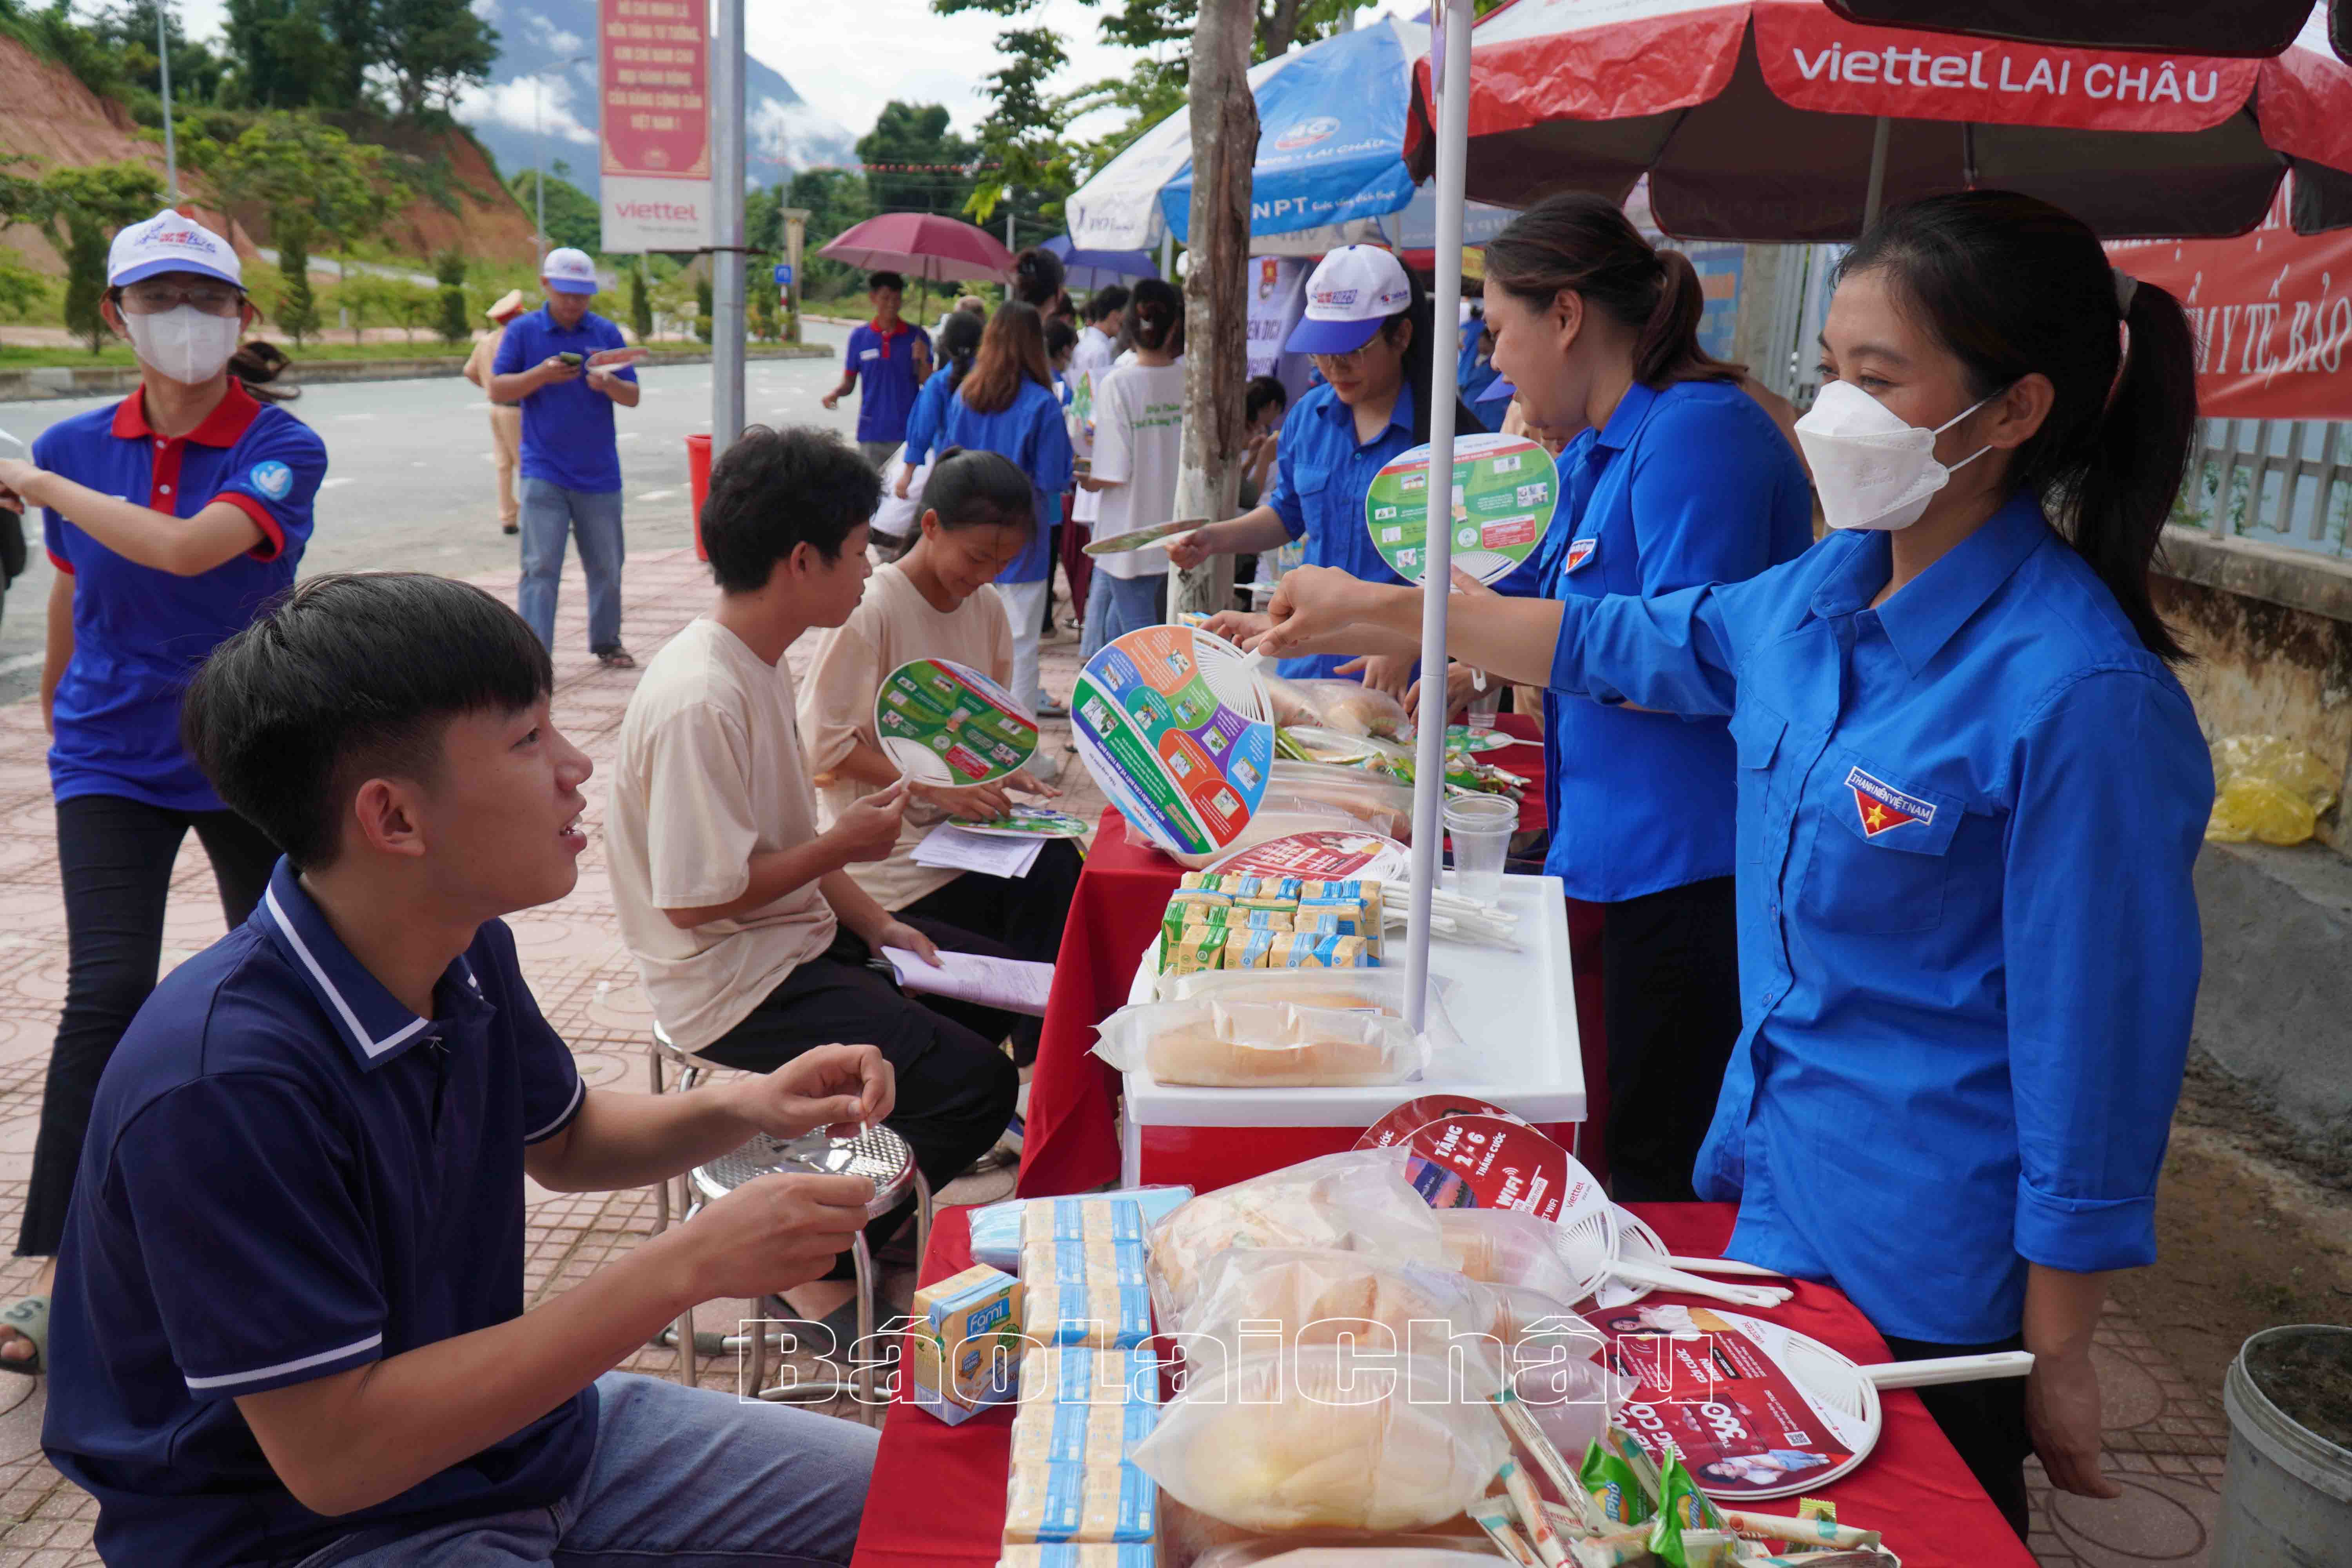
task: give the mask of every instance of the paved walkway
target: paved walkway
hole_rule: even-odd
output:
[[[2112,1311],[2098,1338],[2109,1420],[2110,1463],[2127,1489],[2118,1502],[2040,1499],[2032,1544],[2045,1568],[2123,1568],[2139,1562],[2202,1568],[2226,1444],[2217,1397],[2190,1388],[2128,1319]],[[66,949],[41,721],[32,702],[0,707],[0,1223],[12,1227],[22,1208],[47,1057],[65,985]],[[601,773],[589,783],[591,839],[577,888],[565,900],[511,919],[525,971],[550,1022],[570,1041],[589,1084],[643,1088],[650,1014],[612,919],[600,825],[608,777]],[[0,1374],[0,1568],[78,1568],[99,1562],[89,1543],[96,1505],[47,1466],[37,1445],[47,1383]],[[527,1281],[533,1305],[569,1287],[652,1234],[655,1208],[651,1190],[607,1194],[556,1194],[530,1189]],[[585,652],[584,588],[568,573],[558,623],[556,722],[602,765],[611,758],[635,675],[602,670]],[[705,607],[708,574],[684,551],[630,559],[625,578],[625,638],[644,659]],[[167,968],[218,937],[220,915],[204,856],[191,835],[175,868],[164,958]],[[1076,638],[1045,646],[1041,661],[1049,690],[1066,696],[1076,664]],[[1010,1191],[1010,1173],[961,1181],[942,1195],[946,1202],[988,1202]],[[1092,817],[1102,800],[1074,760],[1064,777],[1071,808]],[[700,1310],[699,1328],[732,1331],[748,1304],[718,1302]],[[30,1259],[0,1260],[0,1299],[18,1293],[36,1272]],[[670,1375],[675,1353],[649,1349],[626,1363],[632,1370]],[[728,1357],[702,1368],[706,1384],[733,1390],[738,1369]],[[901,1270],[887,1284],[901,1310],[912,1277]],[[1047,751],[1061,753],[1066,724],[1048,723]],[[1885,1529],[1902,1551],[1902,1521],[1856,1521]],[[478,580],[499,594],[511,593],[511,574]]]

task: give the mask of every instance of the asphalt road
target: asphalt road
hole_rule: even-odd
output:
[[[466,577],[516,563],[518,541],[499,532],[494,465],[484,397],[462,378],[318,384],[287,407],[320,433],[329,451],[329,473],[317,500],[314,533],[299,572],[411,567]],[[645,393],[638,408],[617,410],[628,543],[631,551],[656,551],[686,543],[691,535],[684,437],[710,429],[711,371],[707,364],[642,369]],[[817,401],[838,377],[838,360],[751,361],[747,367],[746,412],[754,424],[815,424],[849,432],[854,428],[856,395],[828,414]],[[0,702],[15,700],[37,689],[46,605],[53,573],[39,542],[37,517],[26,519],[32,568],[9,589],[0,610]],[[115,399],[0,403],[0,428],[29,443],[51,425]],[[809,339],[838,350],[847,329],[812,321]]]

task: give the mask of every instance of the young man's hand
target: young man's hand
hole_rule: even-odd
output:
[[[896,1102],[893,1068],[872,1045],[832,1045],[813,1048],[769,1073],[735,1083],[736,1113],[758,1131],[786,1141],[822,1127],[835,1137],[848,1137],[887,1118]]]
[[[698,1300],[755,1299],[822,1278],[867,1222],[866,1205],[873,1196],[873,1183],[859,1175],[777,1174],[760,1177],[706,1207],[692,1224],[670,1232],[688,1251],[692,1285]]]
[[[904,779],[887,788],[861,797],[840,814],[827,836],[846,865],[887,859],[895,848],[908,794],[908,784]]]
[[[951,817],[968,821],[988,822],[1008,816],[1012,803],[1004,782],[985,782],[961,786],[922,784],[911,786],[926,800],[948,811]]]
[[[869,940],[869,944],[877,951],[886,947],[913,952],[932,967],[941,967],[938,948],[931,939],[919,929],[900,921],[892,920],[877,929]]]

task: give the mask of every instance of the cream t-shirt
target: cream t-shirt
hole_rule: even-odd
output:
[[[799,700],[800,727],[812,775],[834,773],[857,738],[879,751],[874,706],[885,676],[918,658],[942,658],[967,666],[1009,687],[1012,679],[1013,642],[1007,618],[994,595],[978,592],[952,611],[940,612],[928,601],[895,562],[876,570],[849,621],[820,635]],[[949,814],[926,801],[908,805],[898,841],[888,859],[848,866],[849,874],[882,908],[895,912],[956,879],[958,871],[917,866],[911,858],[912,848]],[[878,787],[843,776],[819,791],[823,821],[827,827],[852,803]]]
[[[679,1047],[699,1051],[740,1023],[801,963],[825,952],[835,936],[835,916],[814,880],[754,911],[688,929],[674,925],[663,910],[722,904],[744,893],[751,856],[803,845],[820,831],[795,719],[794,690],[787,669],[766,663],[735,635],[707,617],[692,621],[651,659],[629,704],[621,732],[607,833],[611,883],[622,931],[660,1022]]]

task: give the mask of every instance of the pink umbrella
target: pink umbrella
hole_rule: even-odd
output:
[[[2282,56],[2262,60],[2086,50],[1853,24],[1819,0],[1517,0],[1484,18],[1473,33],[1467,182],[1471,198],[1519,206],[1553,189],[1587,189],[1622,200],[1646,172],[1655,221],[1678,237],[1780,241],[1851,240],[1885,203],[1972,186],[2018,189],[2056,203],[2112,238],[2242,234],[2261,221],[2285,169],[2298,167],[2297,227],[2326,227],[2329,215],[2302,195],[2339,189],[2352,164],[2352,72],[2327,49],[2323,21],[2307,27]],[[1419,174],[1434,160],[1425,65],[1408,130],[1408,157]]]
[[[989,279],[1010,280],[1014,257],[994,237],[970,223],[936,214],[897,213],[882,215],[856,225],[820,249],[818,255],[867,270],[894,270],[925,280]]]

